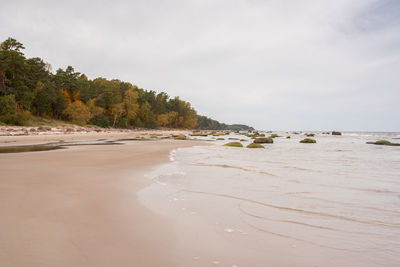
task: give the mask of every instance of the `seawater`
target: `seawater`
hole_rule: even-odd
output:
[[[209,146],[200,146],[175,150],[170,153],[170,163],[158,167],[147,176],[155,182],[152,186],[140,192],[139,197],[145,205],[168,217],[167,206],[174,206],[176,210],[202,218],[203,223],[213,225],[214,232],[238,236],[234,241],[248,249],[267,250],[272,246],[271,239],[279,246],[288,246],[302,253],[293,253],[293,257],[316,251],[326,258],[332,256],[329,263],[320,266],[335,266],[346,263],[355,266],[400,266],[400,147],[369,145],[365,142],[384,139],[394,142],[399,141],[400,133],[345,133],[341,136],[334,136],[317,133],[315,137],[317,144],[300,144],[299,140],[304,139],[304,135],[277,133],[282,136],[274,139],[274,144],[265,144],[265,149],[236,148],[223,146],[231,138],[245,138],[230,134],[224,141],[211,141]],[[246,145],[252,141],[248,138],[243,144]],[[288,134],[291,138],[285,139]]]

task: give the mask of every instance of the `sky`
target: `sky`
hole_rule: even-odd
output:
[[[99,77],[128,81],[144,89],[167,92],[171,96],[177,96],[191,103],[198,113],[226,123],[241,123],[250,125],[258,129],[281,130],[400,131],[400,1],[394,0],[187,0],[79,1],[24,1],[2,1],[0,12],[0,42],[11,36],[26,46],[25,54],[29,57],[40,57],[52,65],[53,71],[71,65],[79,72],[84,73],[91,79]]]

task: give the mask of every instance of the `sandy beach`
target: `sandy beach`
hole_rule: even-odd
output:
[[[23,153],[0,153],[0,266],[163,266],[167,267],[208,266],[242,267],[287,266],[398,266],[399,237],[398,204],[398,163],[400,155],[397,148],[368,145],[366,141],[390,138],[394,143],[397,135],[377,135],[349,134],[339,137],[317,134],[318,143],[313,145],[300,144],[301,135],[275,139],[274,144],[259,150],[225,147],[227,141],[245,137],[232,133],[218,141],[215,136],[193,137],[200,140],[183,140],[163,139],[158,137],[189,133],[184,131],[124,131],[114,130],[109,132],[37,133],[19,136],[0,136],[0,147],[64,142],[64,149]],[[363,169],[364,162],[369,162],[369,169]],[[146,141],[133,140],[143,136]],[[119,142],[106,142],[119,139],[126,140]],[[212,140],[212,145],[204,140]],[[382,168],[382,160],[387,162]]]
[[[200,144],[195,141],[184,141],[164,140],[166,141],[132,142],[123,145],[101,146],[79,146],[61,150],[26,153],[0,154],[0,211],[1,215],[0,226],[0,266],[175,266],[174,258],[170,256],[175,240],[167,220],[143,207],[137,200],[135,193],[150,183],[143,175],[153,166],[168,161],[169,152],[178,147],[185,147]],[[100,138],[112,138],[133,135],[126,133],[106,133],[84,134],[0,137],[1,145],[15,145],[31,143],[40,143],[58,140],[94,140]]]

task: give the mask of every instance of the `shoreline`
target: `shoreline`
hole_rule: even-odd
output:
[[[136,129],[132,130],[126,129],[115,129],[89,128],[77,127],[72,131],[68,131],[64,129],[71,129],[69,126],[68,128],[48,127],[52,129],[50,131],[45,128],[41,131],[36,130],[32,132],[28,129],[37,129],[40,127],[32,127],[18,126],[8,127],[0,126],[0,146],[29,145],[42,144],[48,142],[57,142],[62,141],[66,142],[81,141],[94,141],[98,139],[130,138],[134,138],[142,136],[161,135],[172,135],[188,134],[193,131],[178,129],[174,130],[152,129],[147,130],[145,129]],[[14,129],[11,131],[6,131],[6,129]]]
[[[0,211],[2,215],[0,239],[0,262],[2,266],[172,266],[179,265],[172,256],[174,247],[177,241],[168,219],[154,213],[142,205],[137,198],[137,192],[152,183],[143,176],[154,167],[167,162],[171,150],[178,148],[204,144],[198,141],[185,141],[162,140],[150,142],[129,142],[120,146],[80,146],[62,150],[26,153],[0,154],[0,167],[2,174],[0,178]],[[52,136],[36,136],[0,137],[1,145],[11,145],[3,139],[16,138],[12,145],[60,140],[60,135]],[[132,132],[108,134],[73,134],[62,138],[71,137],[73,141],[97,139],[101,136],[110,138],[132,136]]]

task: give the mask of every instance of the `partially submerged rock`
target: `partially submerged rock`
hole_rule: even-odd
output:
[[[313,137],[316,135],[313,133],[309,133],[305,134],[307,137]]]
[[[287,136],[286,139],[290,139],[291,137],[292,136]]]
[[[224,145],[224,146],[239,147],[243,147],[243,145],[239,142],[231,142]]]
[[[273,139],[271,137],[267,137],[265,138],[257,138],[253,140],[253,143],[267,143],[271,144],[273,143]]]
[[[315,139],[307,138],[302,140],[301,139],[300,143],[316,143],[316,140]]]
[[[384,140],[379,140],[375,142],[365,142],[368,144],[380,145],[393,146],[400,146],[400,143],[391,143],[390,141]]]
[[[271,134],[270,137],[273,138],[279,137],[279,135],[277,134]]]
[[[342,135],[342,133],[337,131],[332,131],[332,135]]]
[[[264,148],[264,146],[260,144],[254,143],[250,143],[252,144],[247,145],[247,148]]]
[[[178,135],[173,137],[175,138],[173,139],[178,140],[187,140],[187,137],[184,135]]]

